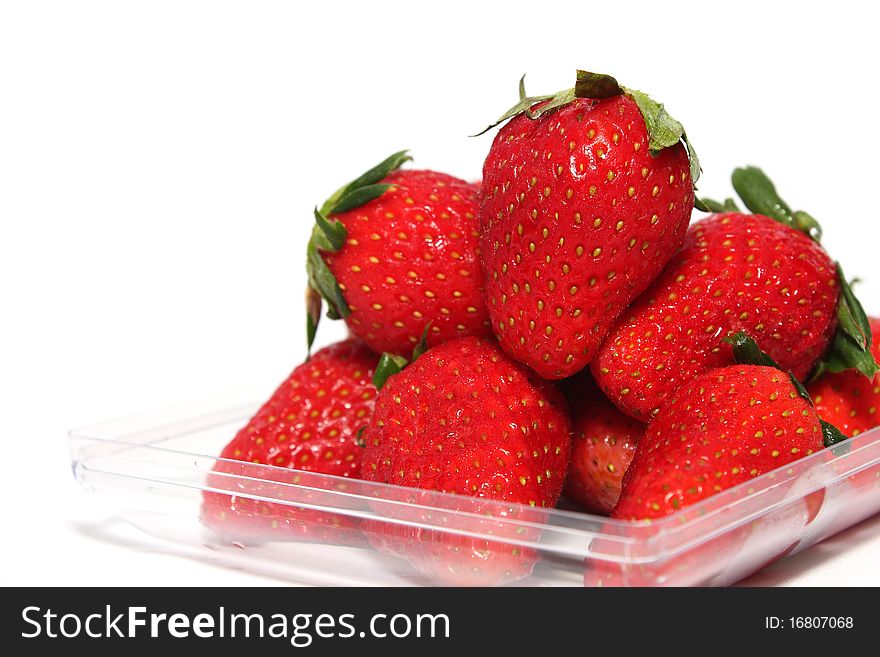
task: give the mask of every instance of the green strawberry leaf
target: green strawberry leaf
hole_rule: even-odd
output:
[[[663,105],[655,101],[643,92],[621,86],[615,78],[609,75],[577,70],[575,86],[555,94],[531,97],[526,95],[524,81],[525,75],[520,80],[518,102],[495,121],[473,136],[478,136],[514,117],[524,113],[529,119],[536,120],[558,108],[573,102],[577,98],[601,99],[626,94],[636,102],[645,122],[649,138],[649,149],[655,154],[682,141],[689,155],[692,184],[696,184],[701,172],[699,161],[695,150],[688,138],[682,124],[667,113]],[[537,109],[533,109],[537,104],[542,104]]]
[[[574,89],[569,89],[552,96],[546,104],[542,104],[539,108],[533,111],[530,106],[524,112],[529,119],[536,120],[545,114],[570,103],[576,98]]]
[[[727,198],[723,203],[704,197],[695,199],[695,208],[702,211],[715,213],[738,212],[742,212],[733,198]]]
[[[344,246],[347,235],[346,227],[332,215],[355,209],[379,197],[394,185],[380,182],[411,159],[407,150],[401,150],[388,157],[333,193],[320,208],[314,210],[315,225],[308,243],[306,264],[308,279],[306,334],[309,352],[314,341],[320,320],[323,299],[328,304],[327,317],[331,319],[342,319],[349,315],[350,311],[338,283],[321,256],[321,252],[336,252]]]
[[[322,299],[320,295],[310,284],[307,288],[306,297],[307,351],[307,360],[310,355],[310,351],[315,339],[318,325],[320,321],[322,306]]]
[[[326,250],[338,251],[344,245],[347,234],[347,231],[342,223],[337,220],[331,222],[315,207],[314,214],[316,223],[326,238],[330,248]]]
[[[552,99],[553,95],[538,96],[534,97],[522,96],[524,92],[524,75],[520,85],[520,100],[497,119],[482,130],[470,136],[476,137],[484,134],[493,128],[501,124],[514,117],[527,111],[536,104]]]
[[[367,424],[357,429],[355,441],[358,447],[364,448],[366,447],[366,443],[364,439],[364,434],[367,428]]]
[[[705,212],[713,212],[710,206],[713,203],[718,203],[708,199],[697,197],[695,197],[694,202],[694,208],[700,211]],[[709,201],[709,204],[706,202]]]
[[[732,345],[735,359],[738,364],[765,366],[784,371],[774,359],[761,350],[757,343],[743,331],[739,331],[732,336],[726,337],[722,341]],[[813,402],[808,392],[804,386],[791,372],[787,370],[788,377],[800,396],[812,406]]]
[[[684,131],[682,124],[667,113],[663,104],[656,102],[643,92],[627,88],[627,93],[636,103],[645,121],[648,133],[650,150],[655,153],[678,143],[683,139]]]
[[[823,235],[823,231],[820,223],[811,215],[804,211],[798,210],[792,213],[793,224],[796,229],[812,237],[816,242],[820,242]]]
[[[412,352],[411,362],[414,361],[422,355],[427,349],[427,338],[432,325],[431,320],[425,326],[419,341]]]
[[[869,322],[861,303],[855,295],[838,262],[837,266],[838,280],[841,290],[838,304],[837,315],[838,325],[829,350],[819,363],[811,379],[815,380],[827,372],[836,373],[848,370],[856,370],[872,381],[880,369],[871,351],[872,341],[872,334]]]
[[[645,121],[649,139],[649,147],[652,153],[656,154],[666,148],[674,146],[683,141],[689,155],[692,181],[695,184],[700,175],[701,169],[697,155],[685,132],[683,125],[666,112],[664,105],[655,101],[643,92],[625,87],[623,91],[635,101]]]
[[[336,208],[342,198],[354,191],[378,183],[394,171],[398,169],[406,162],[413,160],[406,149],[393,154],[332,194],[321,207],[321,214],[326,216],[343,211]],[[358,206],[352,206],[347,209],[352,209]]]
[[[348,316],[350,312],[336,280],[324,261],[320,253],[321,248],[318,244],[321,240],[315,240],[313,235],[307,251],[307,268],[310,287],[319,293],[322,298],[328,302],[335,318],[343,318]]]
[[[806,212],[800,211],[793,211],[777,192],[775,186],[769,178],[760,168],[753,166],[748,166],[735,169],[732,175],[733,186],[745,205],[751,212],[769,217],[808,235],[817,242],[821,242],[822,234],[822,228],[818,221]]]
[[[682,139],[688,154],[690,165],[690,174],[692,183],[694,187],[702,172],[701,166],[697,154],[693,145],[684,131],[682,134]]]
[[[739,331],[733,335],[723,338],[723,342],[732,345],[735,359],[738,364],[743,364],[764,366],[782,369],[774,359],[760,349],[756,342],[749,335],[743,331]]]
[[[383,353],[375,370],[372,381],[377,390],[381,390],[388,378],[400,372],[409,362],[406,358],[396,355],[388,353]]]
[[[335,250],[320,226],[316,224],[313,229],[312,236],[307,246],[307,255],[306,266],[308,277],[309,292],[307,294],[307,344],[309,351],[314,341],[320,318],[322,299],[328,302],[327,316],[331,319],[338,319],[348,317],[350,311],[337,281],[327,266],[320,251],[331,251]]]
[[[350,210],[355,209],[381,196],[384,192],[393,187],[393,185],[381,183],[377,183],[357,188],[348,192],[339,199],[333,207],[332,212],[334,214],[344,213]]]
[[[848,436],[844,434],[835,426],[820,419],[822,429],[824,446],[829,447],[836,445],[844,441],[848,440]]]
[[[843,272],[841,265],[837,263],[838,280],[841,287],[841,297],[839,307],[840,311],[838,316],[841,328],[860,346],[866,350],[872,346],[872,336],[870,324],[862,305],[855,295]]]

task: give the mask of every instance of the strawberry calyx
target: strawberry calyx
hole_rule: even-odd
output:
[[[728,198],[721,202],[708,198],[695,198],[694,207],[700,211],[712,213],[741,213],[741,210],[733,198]]]
[[[722,340],[732,346],[736,363],[743,365],[754,365],[770,367],[786,372],[799,395],[812,405],[812,399],[804,386],[790,371],[786,371],[770,356],[761,350],[757,343],[745,331],[739,331],[732,336],[726,337]]]
[[[880,368],[871,352],[872,336],[867,316],[861,303],[854,293],[851,285],[844,275],[840,264],[837,262],[837,277],[840,290],[837,314],[837,328],[829,350],[818,364],[810,380],[814,380],[826,372],[837,373],[852,369],[872,380]],[[805,234],[819,244],[823,233],[820,223],[807,212],[800,210],[794,211],[779,195],[772,181],[758,166],[747,166],[735,169],[731,177],[733,186],[739,197],[750,212],[768,217]],[[723,203],[703,198],[694,204],[697,209],[709,212],[741,212],[733,199],[728,199]]]
[[[854,293],[851,285],[844,275],[841,266],[837,263],[838,282],[841,290],[837,313],[838,325],[830,348],[818,364],[814,373],[810,380],[815,380],[827,372],[837,373],[852,369],[857,371],[872,381],[880,369],[871,351],[872,341],[872,334],[867,316],[862,305]]]
[[[375,368],[372,380],[373,384],[377,390],[381,390],[390,377],[402,371],[410,362],[407,358],[386,352],[381,355],[379,362]]]
[[[732,175],[732,183],[734,188],[747,208],[753,213],[767,216],[804,233],[817,242],[821,242],[823,231],[818,221],[805,211],[793,211],[783,199],[778,195],[775,186],[769,178],[760,168],[753,166],[736,168]]]
[[[414,348],[411,357],[408,359],[404,357],[386,352],[381,355],[379,362],[375,368],[372,380],[373,384],[377,390],[381,390],[388,378],[398,373],[421,356],[427,349],[427,337],[431,328],[432,322],[428,322],[423,331],[421,338]]]
[[[649,139],[649,150],[655,155],[665,149],[683,143],[689,156],[691,180],[695,184],[701,172],[699,161],[696,153],[686,134],[683,125],[666,112],[663,104],[655,101],[646,93],[620,85],[616,79],[609,75],[577,70],[575,86],[550,95],[528,96],[525,91],[524,75],[519,82],[519,101],[499,118],[474,136],[480,135],[518,115],[525,114],[529,119],[536,120],[553,111],[578,99],[590,99],[599,100],[615,96],[624,95],[632,99],[637,105],[645,123]]]
[[[848,440],[848,436],[847,436],[835,426],[825,421],[820,418],[820,423],[823,435],[823,443],[825,447],[830,447]]]
[[[308,277],[308,288],[306,300],[307,344],[310,351],[316,334],[324,300],[328,304],[327,317],[331,319],[340,319],[348,316],[350,311],[338,283],[321,256],[321,252],[336,252],[344,246],[347,234],[345,227],[340,221],[333,219],[334,215],[355,209],[379,197],[394,185],[380,182],[412,158],[403,150],[393,154],[334,192],[321,206],[314,209],[315,224],[308,244],[306,265]]]
[[[743,365],[753,365],[769,367],[784,371],[773,358],[761,350],[757,343],[743,331],[739,331],[733,335],[723,338],[724,342],[732,346],[736,363]],[[837,444],[849,438],[833,425],[820,419],[823,435],[824,446],[829,447]],[[814,403],[805,386],[793,375],[791,371],[787,371],[786,373],[799,395],[813,407]]]

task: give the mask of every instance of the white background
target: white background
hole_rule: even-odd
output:
[[[250,584],[268,580],[167,554],[167,549],[104,516],[70,477],[65,432],[71,427],[233,388],[279,380],[303,357],[303,253],[313,206],[341,184],[395,149],[411,148],[417,164],[476,179],[492,137],[468,138],[514,102],[518,77],[526,71],[530,91],[544,93],[571,86],[575,67],[615,74],[623,84],[653,93],[685,124],[703,162],[702,193],[719,197],[729,192],[727,177],[733,166],[756,162],[772,175],[786,198],[824,221],[827,248],[866,281],[860,291],[871,311],[880,312],[880,272],[877,260],[878,44],[872,3],[694,2],[507,2],[8,2],[0,5],[0,402],[2,410],[0,583],[7,584]],[[773,569],[759,581],[782,584],[880,584],[880,521],[874,520]],[[342,334],[338,325],[321,335],[324,343]]]

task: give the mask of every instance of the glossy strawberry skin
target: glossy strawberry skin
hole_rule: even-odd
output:
[[[826,373],[808,386],[817,414],[824,420],[835,426],[848,436],[853,437],[870,429],[880,425],[880,376],[875,376],[873,382],[854,370],[838,373]],[[871,351],[876,359],[880,359],[880,319],[870,318],[872,337]]]
[[[661,517],[815,452],[823,448],[823,435],[818,417],[808,401],[801,396],[786,374],[774,368],[749,365],[735,365],[701,374],[678,390],[649,426],[641,441],[625,477],[621,497],[612,514],[617,519],[641,520]]]
[[[512,503],[501,515],[495,507],[476,501],[451,497],[441,510],[376,503],[382,514],[410,525],[375,522],[365,528],[376,548],[404,557],[433,582],[457,585],[494,585],[529,575],[536,559],[534,552],[503,540],[536,540],[535,526],[525,531],[511,524],[516,519],[540,524],[540,510],[552,508],[560,495],[568,463],[571,426],[561,394],[553,383],[536,378],[528,369],[509,359],[492,339],[463,338],[430,349],[402,372],[389,379],[378,396],[375,415],[364,437],[366,445],[361,474],[365,480]],[[439,523],[451,528],[500,539],[462,536],[420,527],[424,522]],[[425,504],[418,491],[398,489],[387,496],[411,504]],[[473,513],[475,517],[461,517],[461,512]]]
[[[674,390],[704,372],[733,363],[732,350],[721,339],[743,329],[782,367],[803,380],[827,348],[836,328],[836,308],[839,291],[835,264],[823,249],[804,234],[760,215],[728,213],[709,216],[690,227],[683,246],[660,276],[611,329],[591,366],[596,382],[615,404],[634,417],[648,422]]]
[[[338,282],[351,313],[346,320],[352,333],[366,342],[373,350],[409,356],[430,321],[429,346],[457,337],[489,334],[478,248],[478,187],[448,175],[425,170],[397,170],[389,174],[382,182],[393,185],[378,198],[352,210],[331,216],[343,224],[347,232],[345,244],[338,252],[323,252],[324,261]]]
[[[602,395],[587,372],[582,372],[574,378],[580,379],[579,384],[567,386],[573,429],[571,460],[564,490],[565,497],[576,503],[586,512],[608,515],[614,507],[620,495],[623,477],[633,458],[638,440],[645,431],[645,425],[624,414]]]
[[[379,358],[358,340],[350,339],[320,350],[307,361],[296,368],[248,423],[222,451],[219,457],[341,476],[356,476],[363,449],[356,444],[356,431],[369,423],[375,401],[376,391],[371,379]]]
[[[274,530],[283,533],[315,533],[315,526],[340,524],[340,518],[331,515],[253,499],[264,488],[276,491],[277,487],[257,481],[266,478],[275,482],[298,483],[298,472],[311,472],[352,478],[358,475],[363,448],[357,444],[357,431],[369,423],[377,392],[370,379],[379,358],[357,339],[348,339],[320,350],[304,363],[298,366],[222,451],[209,479],[218,488],[240,487],[241,496],[209,492],[205,494],[202,515],[203,522],[230,535],[244,529]],[[243,464],[269,465],[297,471],[287,474],[281,469],[257,473]],[[224,474],[250,478],[223,477]]]
[[[505,356],[493,341],[466,337],[430,349],[402,372],[389,379],[378,398],[375,415],[364,437],[366,445],[361,474],[367,480],[552,508],[560,494],[569,457],[571,427],[561,394],[552,383],[541,380]]]
[[[545,378],[558,379],[570,376],[587,365],[611,324],[660,271],[680,245],[691,214],[694,198],[687,153],[681,144],[651,155],[645,123],[634,101],[624,95],[597,101],[582,98],[534,120],[520,114],[499,131],[484,165],[481,213],[481,249],[491,327],[506,351]]]

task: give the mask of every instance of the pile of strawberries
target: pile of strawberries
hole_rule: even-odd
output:
[[[868,320],[837,262],[821,247],[821,227],[807,212],[791,210],[759,168],[737,168],[731,181],[746,210],[731,199],[719,202],[694,197],[700,165],[681,124],[643,92],[622,87],[611,77],[579,71],[575,87],[551,96],[529,97],[520,83],[520,101],[501,118],[478,185],[432,171],[400,168],[411,158],[399,151],[333,194],[315,213],[315,226],[307,249],[309,346],[326,304],[328,318],[345,320],[352,337],[310,355],[223,450],[215,472],[231,472],[238,461],[393,484],[413,490],[399,499],[418,500],[417,491],[438,491],[510,504],[508,516],[555,507],[562,496],[585,511],[630,521],[659,518],[878,425],[880,386],[872,343],[880,323]],[[403,556],[434,579],[456,583],[497,583],[528,575],[534,559],[519,549],[453,536],[431,536],[418,528],[419,512],[395,509],[413,523],[364,529],[375,547]],[[317,514],[241,496],[213,493],[205,495],[203,522],[226,534],[271,518],[272,530],[313,535]],[[710,215],[690,223],[694,207]],[[355,521],[332,518],[327,527]],[[491,518],[481,529],[492,535]]]

